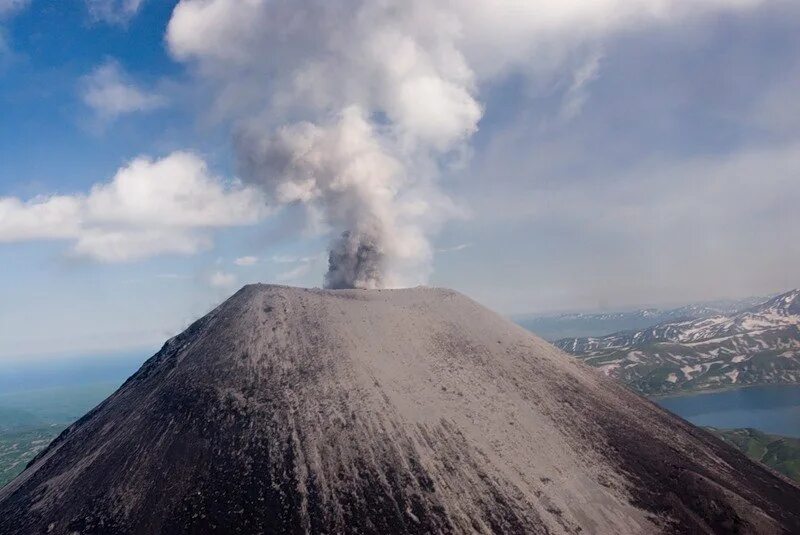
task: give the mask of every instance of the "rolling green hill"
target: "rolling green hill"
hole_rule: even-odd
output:
[[[735,447],[751,458],[758,461],[795,480],[800,482],[800,439],[767,434],[752,428],[726,430],[707,427],[707,429],[729,444]]]

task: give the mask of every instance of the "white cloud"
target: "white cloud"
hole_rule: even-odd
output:
[[[773,233],[782,228],[792,228],[800,222],[800,212],[794,209],[800,202],[800,182],[797,175],[800,164],[800,143],[796,142],[783,146],[746,149],[729,154],[694,158],[684,161],[645,165],[632,176],[614,177],[603,191],[587,191],[580,195],[583,206],[615,204],[615,209],[598,214],[593,223],[603,228],[634,236],[669,235],[677,242],[697,241],[742,243],[764,230]],[[690,235],[698,229],[704,229],[703,235]],[[739,246],[744,251],[748,246]],[[664,188],[670,182],[672,187]]]
[[[90,17],[95,21],[103,22],[111,24],[125,25],[137,14],[145,0],[85,0]]]
[[[234,264],[241,267],[252,266],[258,263],[258,258],[254,256],[245,256],[234,259]]]
[[[284,269],[275,276],[276,280],[280,282],[295,282],[304,277],[313,271],[320,270],[327,261],[328,256],[324,251],[316,255],[306,256],[282,255],[275,255],[270,260],[275,264],[282,265]]]
[[[336,235],[348,232],[341,254],[341,265],[368,266],[367,273],[343,275],[343,279],[364,286],[416,284],[427,279],[431,262],[430,235],[458,212],[436,185],[445,163],[463,153],[483,114],[482,91],[516,72],[544,86],[570,77],[562,118],[575,118],[587,100],[589,82],[598,75],[603,41],[613,35],[651,25],[683,22],[689,18],[758,5],[761,0],[579,0],[426,2],[417,0],[348,0],[320,5],[316,0],[273,1],[257,0],[180,0],[168,25],[167,42],[173,57],[190,63],[216,94],[214,113],[236,125],[238,154],[244,179],[262,186],[279,203],[305,205],[311,220],[321,214],[326,229]],[[584,59],[583,66],[571,75],[564,68],[574,64],[576,56]],[[370,252],[369,260],[352,262],[354,253]]]
[[[443,253],[456,252],[464,250],[468,248],[472,247],[473,243],[464,243],[449,247],[440,248],[435,251],[438,253]]]
[[[69,240],[74,242],[72,253],[106,262],[120,262],[140,259],[166,253],[191,254],[212,246],[210,231],[217,228],[255,224],[268,214],[262,195],[252,188],[236,183],[227,184],[210,174],[203,160],[193,153],[175,152],[159,160],[140,157],[119,170],[110,182],[94,185],[88,194],[67,195],[38,198],[25,202],[13,197],[0,198],[0,242],[14,242],[34,240]]]
[[[564,121],[570,121],[580,114],[589,97],[588,86],[599,74],[602,57],[600,50],[593,52],[573,74],[571,83],[566,92],[560,113],[560,118]]]
[[[541,184],[532,185],[525,195],[520,195],[514,183],[505,182],[495,195],[482,194],[473,200],[486,224],[514,227],[524,222],[533,226],[543,223],[559,226],[568,225],[583,229],[587,236],[594,232],[614,234],[627,237],[674,234],[674,240],[708,237],[717,238],[724,229],[728,241],[742,239],[759,224],[778,229],[797,217],[788,207],[800,200],[800,184],[796,171],[800,166],[800,141],[779,146],[744,148],[726,154],[670,159],[646,159],[625,170],[612,169],[599,172],[592,170],[565,180],[548,176],[552,171],[539,164],[549,156],[539,155],[529,159],[518,151],[520,161],[511,162],[511,153],[517,149],[509,145],[509,151],[494,155],[480,173],[502,173],[509,180],[526,181],[531,168],[543,175]],[[554,148],[552,157],[567,160],[574,157],[569,151],[559,155]],[[629,243],[621,239],[617,243]]]
[[[157,109],[166,105],[166,99],[162,96],[137,87],[116,61],[108,60],[82,79],[82,101],[95,112],[100,119],[107,121],[113,120],[120,116],[137,112],[145,112]]]
[[[79,235],[82,217],[82,199],[68,196],[53,196],[51,197],[38,197],[26,202],[16,198],[10,197],[0,198],[0,242],[23,241],[42,239],[62,239],[75,238]]]
[[[312,265],[309,263],[303,263],[291,269],[281,273],[276,276],[276,279],[280,282],[290,282],[299,279],[310,272]]]
[[[108,263],[118,263],[138,260],[163,254],[177,254],[188,255],[212,247],[212,240],[208,235],[177,228],[132,229],[90,228],[81,232],[73,250],[76,256],[89,258]]]
[[[156,275],[156,278],[162,279],[173,280],[177,280],[186,279],[190,278],[188,276],[174,273],[163,273]]]
[[[15,60],[16,56],[15,52],[3,26],[0,25],[0,73],[10,63]],[[5,19],[10,17],[24,8],[30,3],[30,0],[0,0],[0,24]]]
[[[570,52],[588,46],[590,56],[596,53],[594,46],[610,35],[647,24],[664,24],[719,11],[749,8],[761,4],[763,0],[592,0],[541,0],[536,2],[471,0],[444,3],[398,0],[377,3],[364,0],[347,0],[319,10],[315,1],[271,2],[260,0],[180,0],[168,25],[167,42],[176,59],[198,61],[206,74],[228,86],[222,97],[248,97],[240,100],[274,98],[273,104],[315,106],[324,111],[343,102],[386,113],[403,134],[445,145],[473,132],[482,111],[477,98],[481,84],[513,70],[535,73],[562,67]],[[250,92],[246,84],[267,82],[275,92]]]
[[[495,199],[474,200],[482,218],[464,231],[468,237],[479,233],[481,250],[489,257],[502,251],[507,261],[467,267],[477,279],[481,270],[491,274],[472,289],[476,295],[503,308],[521,310],[527,307],[595,307],[599,301],[625,305],[647,302],[665,303],[764,293],[797,286],[800,250],[788,236],[800,225],[800,180],[796,177],[800,164],[800,142],[783,146],[748,148],[730,153],[681,159],[667,158],[645,160],[626,170],[570,178],[566,180],[543,180],[522,196],[517,188],[503,187]],[[502,169],[502,160],[496,160],[489,173],[520,173],[520,181],[529,177],[530,165],[516,170]]]
[[[160,226],[179,228],[199,228],[222,227],[256,223],[261,212],[254,190],[234,184],[229,187],[218,178],[210,174],[204,161],[196,155],[188,152],[176,152],[158,161],[143,157],[136,159],[118,171],[111,182],[93,186],[87,199],[86,208],[90,219],[98,222],[121,223],[136,227],[144,227],[156,220]]]
[[[227,289],[232,287],[236,285],[237,279],[235,275],[221,271],[217,271],[212,273],[209,277],[208,281],[211,286],[216,288],[220,288]]]
[[[4,15],[12,13],[22,9],[27,6],[30,2],[30,0],[0,0],[0,18]]]
[[[288,255],[275,255],[271,258],[272,262],[280,264],[313,262],[320,258],[325,256],[323,252],[319,255],[315,256],[307,256],[303,257]]]

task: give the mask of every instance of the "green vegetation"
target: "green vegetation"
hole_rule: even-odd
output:
[[[25,468],[26,464],[48,445],[62,430],[64,426],[50,426],[42,428],[16,432],[0,433],[0,488],[10,481],[15,477]]]
[[[0,393],[0,487],[9,482],[23,470],[28,462],[47,446],[57,435],[71,423],[79,418],[105,398],[118,386],[118,382],[101,382],[90,384]]]
[[[800,439],[767,434],[752,428],[726,430],[707,427],[707,429],[727,443],[733,446],[752,458],[795,480],[800,482]]]

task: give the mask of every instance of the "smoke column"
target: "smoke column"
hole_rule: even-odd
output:
[[[325,285],[332,288],[401,286],[424,283],[431,269],[432,252],[429,237],[458,210],[436,185],[448,162],[460,159],[483,114],[479,90],[516,73],[539,85],[552,85],[557,76],[585,70],[588,61],[596,64],[603,36],[650,21],[662,21],[723,8],[740,8],[755,4],[759,0],[530,0],[463,0],[456,2],[420,0],[181,0],[175,8],[166,35],[171,55],[194,69],[198,84],[215,96],[208,116],[233,128],[240,178],[263,189],[275,207],[294,205],[305,211],[308,230],[332,236]]]
[[[257,122],[240,129],[236,137],[236,147],[242,176],[265,189],[271,198],[281,205],[301,205],[305,210],[312,225],[329,229],[333,236],[329,253],[329,270],[325,278],[325,286],[331,288],[378,288],[388,285],[402,285],[413,278],[404,278],[389,267],[400,267],[405,262],[412,265],[410,273],[419,273],[421,263],[430,260],[430,248],[425,236],[430,220],[430,200],[440,195],[436,190],[423,191],[423,180],[415,185],[406,173],[407,169],[386,147],[373,126],[358,107],[348,107],[323,126],[306,122],[282,126],[273,132],[263,131]],[[416,198],[414,204],[404,201],[404,195]]]
[[[358,235],[346,230],[340,237],[333,242],[329,255],[329,269],[325,277],[325,287],[330,289],[359,288],[373,289],[382,287],[383,282],[382,277],[384,258],[380,248],[380,239],[370,236]]]

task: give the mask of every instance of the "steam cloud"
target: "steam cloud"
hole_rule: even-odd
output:
[[[301,205],[312,230],[333,234],[325,285],[332,288],[398,286],[424,283],[430,271],[432,252],[429,236],[458,211],[437,186],[437,178],[450,163],[461,160],[468,140],[476,131],[483,111],[477,97],[479,88],[517,71],[544,83],[566,64],[577,71],[597,55],[595,44],[606,34],[651,20],[658,21],[726,7],[745,7],[759,0],[593,0],[545,0],[522,2],[518,0],[441,2],[414,0],[180,0],[174,11],[166,37],[173,56],[194,65],[200,78],[217,96],[212,116],[232,123],[241,179],[262,188],[275,205]]]

